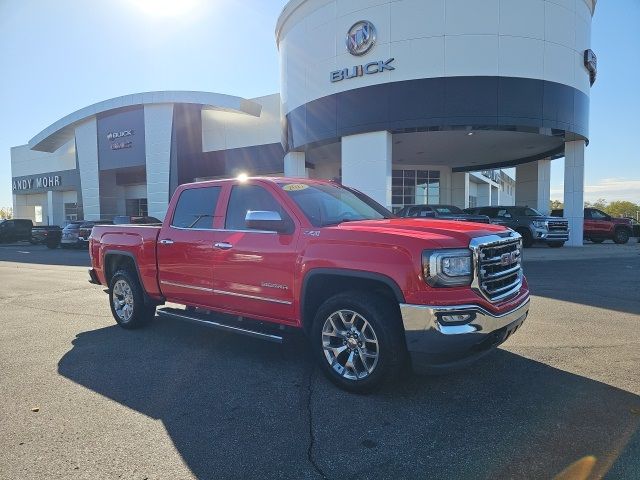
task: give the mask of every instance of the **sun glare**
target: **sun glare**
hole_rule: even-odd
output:
[[[128,0],[141,11],[149,16],[162,17],[174,17],[181,16],[191,11],[196,7],[200,0]]]

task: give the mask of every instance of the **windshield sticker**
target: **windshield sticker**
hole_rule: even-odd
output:
[[[309,185],[297,183],[299,184],[288,184],[283,186],[282,189],[288,192],[300,191],[308,188],[308,186]]]

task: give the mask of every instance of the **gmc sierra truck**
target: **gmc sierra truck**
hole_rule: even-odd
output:
[[[90,282],[107,286],[112,314],[119,325],[128,329],[142,326],[155,317],[157,307],[169,301],[185,308],[159,308],[156,314],[281,343],[288,328],[304,331],[322,371],[338,386],[351,391],[367,391],[384,380],[395,378],[405,369],[441,371],[465,365],[485,355],[507,339],[525,321],[529,308],[529,291],[521,268],[521,235],[502,226],[464,222],[399,218],[360,192],[330,181],[282,178],[253,178],[202,182],[179,186],[171,200],[163,226],[94,226],[90,239]]]

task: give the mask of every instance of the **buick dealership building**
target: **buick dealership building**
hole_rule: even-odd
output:
[[[589,93],[596,74],[596,59],[590,48],[590,28],[596,0],[291,0],[285,7],[275,26],[275,39],[280,57],[281,93],[249,100],[219,93],[172,91],[141,93],[107,100],[72,113],[39,132],[27,144],[11,149],[15,217],[53,224],[76,218],[93,219],[145,214],[163,218],[172,192],[181,183],[246,173],[336,179],[360,190],[392,209],[415,203],[451,203],[461,207],[515,203],[549,211],[550,161],[565,157],[564,202],[571,229],[570,244],[581,244],[585,146],[588,142]],[[500,169],[515,166],[516,181]]]

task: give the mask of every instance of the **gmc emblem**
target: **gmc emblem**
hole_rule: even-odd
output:
[[[501,255],[500,264],[502,266],[508,266],[513,264],[517,262],[518,255],[518,251],[515,251],[511,252],[505,253]]]

